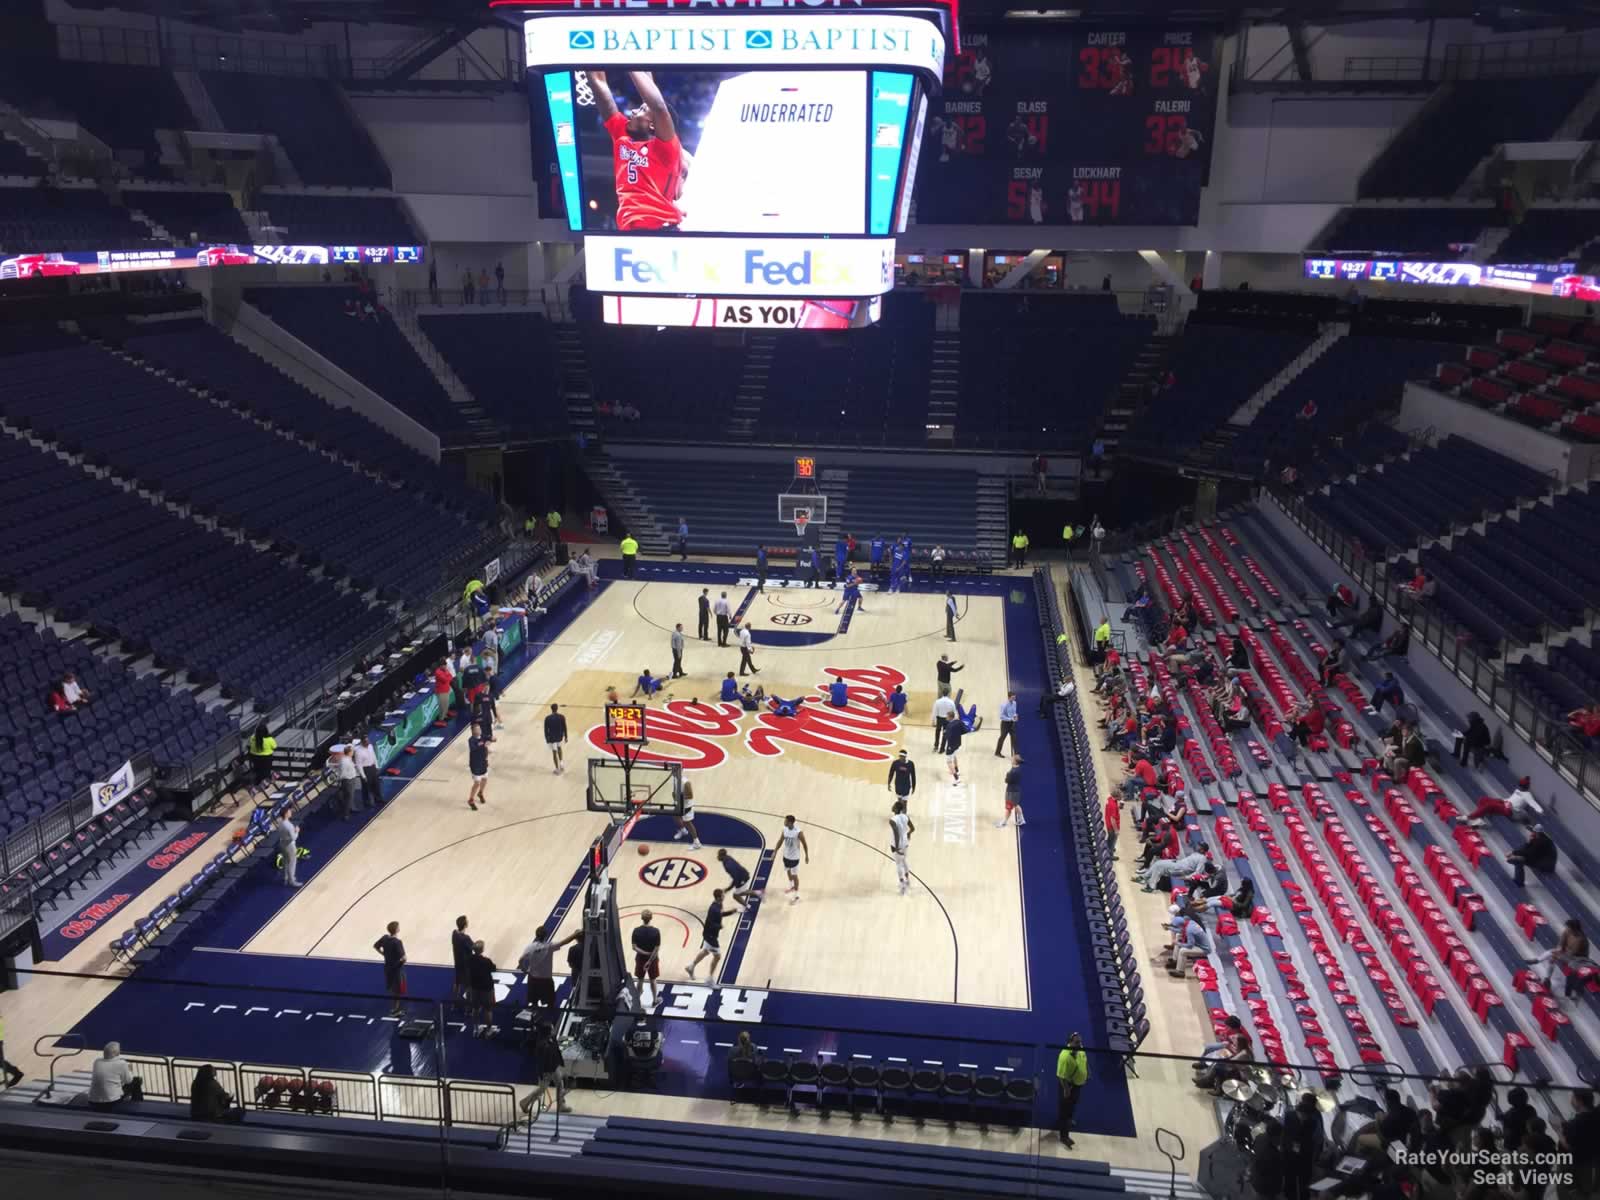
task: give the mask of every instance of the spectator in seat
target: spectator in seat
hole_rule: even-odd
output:
[[[1343,667],[1342,657],[1345,645],[1344,639],[1340,638],[1335,641],[1322,660],[1319,666],[1319,682],[1325,688],[1331,686],[1333,676],[1341,671]]]
[[[1585,737],[1600,738],[1600,702],[1571,711],[1568,715],[1569,725]]]
[[[1158,774],[1148,758],[1141,757],[1136,759],[1130,764],[1128,773],[1122,784],[1124,795],[1130,797],[1151,789],[1160,790]]]
[[[1229,653],[1227,664],[1229,672],[1246,673],[1252,669],[1248,648],[1243,638],[1235,638]]]
[[[72,706],[66,699],[59,681],[50,691],[47,700],[47,706],[54,713],[64,715],[72,711]]]
[[[1253,1043],[1238,1016],[1230,1014],[1225,1018],[1223,1039],[1203,1047],[1201,1059],[1194,1064],[1194,1082],[1196,1087],[1209,1091],[1214,1095],[1221,1096],[1221,1085],[1225,1080],[1242,1078],[1244,1066],[1254,1061]]]
[[[1386,702],[1398,712],[1405,701],[1403,689],[1393,671],[1385,673],[1383,680],[1373,692],[1370,703],[1375,711],[1381,713]]]
[[[1184,979],[1186,961],[1207,957],[1214,953],[1214,944],[1208,930],[1196,918],[1179,912],[1172,923],[1173,941],[1169,948],[1170,956],[1167,960],[1167,973],[1174,978]]]
[[[1358,598],[1351,588],[1343,583],[1339,583],[1332,590],[1326,599],[1325,606],[1329,620],[1334,621],[1339,617],[1340,613],[1347,610],[1354,611],[1358,605]]]
[[[1297,420],[1303,421],[1308,423],[1316,417],[1318,412],[1318,407],[1314,399],[1308,398],[1306,402],[1299,411],[1297,415]]]
[[[232,1099],[217,1079],[215,1067],[207,1062],[199,1068],[191,1086],[190,1105],[190,1120],[230,1123],[239,1123],[243,1118],[242,1109],[234,1107]]]
[[[1202,842],[1197,845],[1196,849],[1175,859],[1160,859],[1152,862],[1142,875],[1141,882],[1142,890],[1147,893],[1156,891],[1162,882],[1172,877],[1185,879],[1202,870],[1207,860],[1206,844]]]
[[[1531,825],[1543,814],[1543,810],[1530,791],[1530,778],[1522,777],[1517,782],[1516,788],[1505,799],[1482,797],[1468,819],[1468,825],[1475,827],[1482,827],[1490,814],[1507,817],[1520,824]]]
[[[1368,633],[1376,635],[1381,631],[1383,618],[1383,609],[1381,601],[1375,593],[1368,597],[1367,605],[1360,611],[1331,622],[1331,627],[1336,630],[1348,626],[1351,635]]]
[[[1557,967],[1566,970],[1575,965],[1585,963],[1590,953],[1590,946],[1579,919],[1570,917],[1563,927],[1557,946],[1530,960],[1528,964],[1548,989],[1551,985]],[[1575,977],[1569,977],[1565,993],[1570,996],[1575,988]]]
[[[1559,852],[1554,842],[1544,830],[1542,825],[1535,823],[1529,827],[1528,836],[1524,844],[1507,855],[1507,861],[1512,865],[1513,881],[1518,887],[1525,887],[1525,871],[1530,868],[1541,874],[1548,873],[1554,870],[1559,859]]]
[[[68,670],[62,677],[60,687],[64,698],[73,709],[79,709],[89,703],[92,698],[91,693],[78,682],[74,673]]]
[[[1404,783],[1411,769],[1425,765],[1427,757],[1426,744],[1417,726],[1411,722],[1397,721],[1390,751],[1384,761],[1385,769],[1397,784]]]
[[[1419,567],[1410,582],[1402,586],[1400,590],[1402,603],[1408,603],[1414,606],[1432,598],[1437,594],[1437,581]]]
[[[1176,860],[1180,851],[1179,830],[1170,817],[1162,816],[1157,819],[1153,832],[1146,838],[1146,844],[1139,863],[1141,872],[1149,869],[1151,865],[1159,859],[1168,860]]]
[[[1308,747],[1310,738],[1315,735],[1322,735],[1325,731],[1325,714],[1315,699],[1309,697],[1291,711],[1292,726],[1289,734],[1301,748]]]
[[[131,1065],[121,1055],[120,1043],[113,1041],[105,1045],[102,1058],[93,1062],[91,1082],[87,1094],[87,1102],[90,1108],[101,1110],[112,1109],[128,1101],[137,1102],[143,1100],[142,1079],[135,1074]]]
[[[1458,762],[1464,766],[1470,765],[1481,767],[1484,759],[1490,755],[1492,744],[1492,735],[1481,714],[1476,711],[1468,713],[1467,728],[1456,735],[1455,744],[1455,755]]]
[[[1368,661],[1389,657],[1407,658],[1411,634],[1410,622],[1403,622],[1396,630],[1368,651],[1366,657]]]

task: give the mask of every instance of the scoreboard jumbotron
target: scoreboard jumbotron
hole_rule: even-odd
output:
[[[957,38],[954,5],[935,2],[737,5],[650,0],[600,5],[516,0],[495,7],[521,11],[533,119],[547,122],[559,183],[560,210],[571,229],[584,235],[586,286],[601,295],[604,320],[622,324],[841,329],[871,324],[894,281],[895,236],[907,227],[928,102],[940,91],[948,46]]]

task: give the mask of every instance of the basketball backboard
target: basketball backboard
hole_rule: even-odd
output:
[[[673,762],[634,761],[627,763],[615,758],[589,758],[588,765],[587,808],[592,811],[602,811],[622,816],[657,813],[681,814],[683,809],[681,764]]]
[[[797,537],[806,538],[808,533],[814,538],[816,534],[828,521],[827,496],[819,493],[783,493],[778,496],[779,520],[793,529]]]

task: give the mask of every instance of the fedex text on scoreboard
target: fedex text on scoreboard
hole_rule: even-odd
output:
[[[929,97],[942,80],[949,9],[914,3],[903,7],[743,9],[645,6],[615,10],[528,8],[525,40],[535,127],[550,133],[544,156],[552,187],[540,191],[545,216],[561,215],[584,235],[588,287],[609,297],[760,298],[812,302],[808,308],[763,314],[723,305],[710,310],[713,323],[849,328],[869,323],[875,313],[853,302],[881,295],[893,286],[893,234],[905,227],[915,175],[917,139]],[[668,323],[702,323],[708,309],[682,307]],[[605,310],[609,321],[645,322],[620,305]]]

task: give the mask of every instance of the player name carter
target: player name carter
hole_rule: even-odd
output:
[[[1087,36],[1087,46],[1118,46],[1126,44],[1127,36],[1125,32],[1089,32]]]
[[[832,120],[834,105],[827,103],[783,104],[762,103],[741,105],[741,121],[748,123],[826,123]]]

